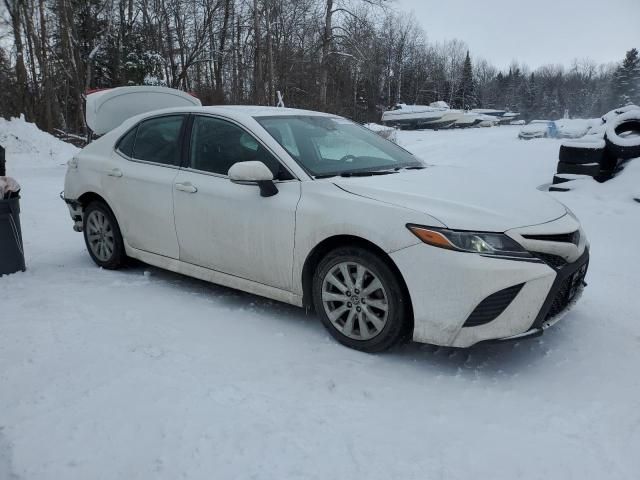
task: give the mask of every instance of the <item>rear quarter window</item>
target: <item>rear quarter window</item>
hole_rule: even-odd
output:
[[[133,157],[133,150],[135,142],[137,127],[135,127],[122,137],[119,141],[116,147],[118,151],[125,155],[129,157]]]

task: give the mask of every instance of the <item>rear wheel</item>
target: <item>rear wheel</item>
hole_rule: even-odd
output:
[[[396,275],[383,260],[370,251],[359,248],[339,248],[329,253],[319,264],[313,279],[313,298],[316,311],[331,335],[341,343],[352,348],[372,353],[383,351],[402,341],[409,325],[406,315],[407,310],[405,296]]]
[[[116,269],[121,267],[124,263],[126,256],[123,242],[120,230],[114,215],[106,204],[102,202],[96,201],[91,203],[85,208],[83,218],[83,229],[85,242],[88,252],[96,264],[106,269]]]

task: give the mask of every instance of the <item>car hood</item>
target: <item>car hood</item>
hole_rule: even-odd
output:
[[[408,170],[393,174],[364,177],[351,177],[332,179],[333,183],[340,188],[350,193],[427,214],[452,229],[501,232],[514,228],[545,223],[556,219],[566,214],[566,208],[560,203],[547,194],[534,189],[529,190],[502,182],[496,182],[494,174],[453,167],[436,166],[420,170]]]

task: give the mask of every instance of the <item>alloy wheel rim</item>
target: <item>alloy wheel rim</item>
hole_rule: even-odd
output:
[[[92,252],[98,260],[105,262],[111,259],[115,248],[115,239],[112,225],[107,217],[101,212],[97,210],[93,210],[87,219],[87,239]]]
[[[357,262],[342,262],[333,266],[324,277],[322,287],[322,303],[328,318],[336,329],[348,338],[356,340],[369,340],[378,335],[384,328],[387,322],[389,307],[387,292],[379,278],[370,270]]]

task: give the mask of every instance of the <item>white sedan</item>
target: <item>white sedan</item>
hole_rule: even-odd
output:
[[[128,256],[158,267],[314,310],[333,337],[347,346],[369,352],[382,351],[406,339],[446,346],[465,347],[488,340],[517,338],[542,333],[574,302],[583,287],[589,253],[587,241],[576,217],[552,197],[538,191],[518,191],[491,182],[491,175],[469,181],[459,169],[429,166],[395,144],[342,117],[317,112],[267,107],[192,106],[152,111],[132,117],[87,146],[69,162],[63,195],[77,230],[83,232],[88,252],[97,265],[110,270],[124,266]]]

